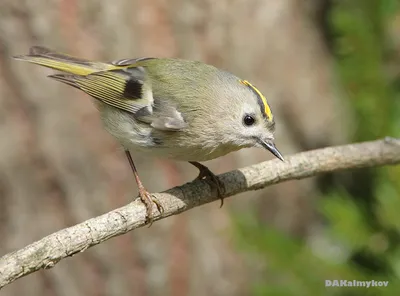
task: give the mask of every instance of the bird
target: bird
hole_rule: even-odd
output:
[[[285,161],[274,142],[275,120],[266,98],[253,84],[227,71],[202,62],[175,58],[164,58],[148,57],[121,59],[108,62],[94,61],[69,55],[41,46],[32,46],[27,54],[14,56],[15,59],[54,69],[60,73],[47,76],[82,91],[91,97],[99,112],[103,126],[120,144],[123,148],[137,184],[140,198],[146,208],[146,220],[152,224],[154,205],[162,215],[165,208],[147,191],[140,178],[130,152],[179,161],[186,161],[200,170],[197,179],[205,179],[211,186],[215,186],[222,205],[224,188],[218,177],[201,162],[214,159],[244,148],[257,147],[266,149],[279,159]]]

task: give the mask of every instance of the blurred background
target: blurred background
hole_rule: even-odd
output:
[[[230,71],[254,83],[268,98],[277,122],[277,145],[284,155],[321,147],[400,135],[400,1],[396,0],[134,0],[107,1],[103,0],[0,0],[0,256],[31,243],[51,233],[124,205],[138,194],[130,168],[120,147],[102,128],[97,112],[87,95],[45,77],[53,71],[12,60],[10,56],[26,53],[31,45],[42,45],[85,58],[107,60],[145,56],[177,57],[204,61]],[[1,296],[28,295],[34,296],[161,295],[188,296],[209,295],[398,295],[400,268],[400,181],[400,166],[349,171],[289,182],[230,198],[220,210],[218,201],[113,239],[57,264],[53,269],[34,273],[4,288]],[[192,165],[133,155],[147,190],[155,192],[190,181],[198,174]],[[270,153],[255,149],[248,149],[206,163],[216,174],[270,159]],[[325,279],[390,280],[389,288],[324,288]]]

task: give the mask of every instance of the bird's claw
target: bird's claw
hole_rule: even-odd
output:
[[[155,198],[147,191],[143,188],[142,187],[139,191],[139,196],[146,208],[146,224],[149,224],[149,228],[153,223],[154,218],[153,214],[153,210],[154,204],[156,205],[157,209],[160,213],[161,215],[164,213],[164,209],[160,202]]]
[[[220,198],[221,202],[220,207],[222,207],[224,203],[224,198],[223,196],[224,192],[224,188],[223,184],[213,172],[205,166],[201,166],[203,167],[198,167],[199,171],[199,174],[196,180],[203,180],[210,184],[211,187],[215,187],[217,191],[217,196]]]

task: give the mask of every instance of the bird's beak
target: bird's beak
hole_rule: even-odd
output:
[[[263,147],[270,151],[273,155],[282,161],[284,161],[284,159],[282,155],[278,150],[272,140],[261,140],[260,143]]]

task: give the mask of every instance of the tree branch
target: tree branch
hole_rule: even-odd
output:
[[[387,138],[383,140],[320,149],[301,153],[287,157],[285,162],[274,160],[265,162],[219,175],[219,177],[225,188],[225,197],[229,197],[242,192],[264,188],[270,185],[294,179],[300,179],[323,173],[347,169],[369,167],[400,163],[400,139]],[[95,218],[86,221],[80,224],[56,232],[34,243],[0,258],[0,289],[19,278],[43,268],[51,268],[62,259],[80,252],[109,239],[145,225],[145,208],[140,201],[135,201],[127,205]],[[189,209],[217,200],[216,193],[211,191],[210,185],[203,181],[195,181],[154,195],[161,203],[165,210],[162,218],[157,211],[155,214],[155,220],[178,214]]]

